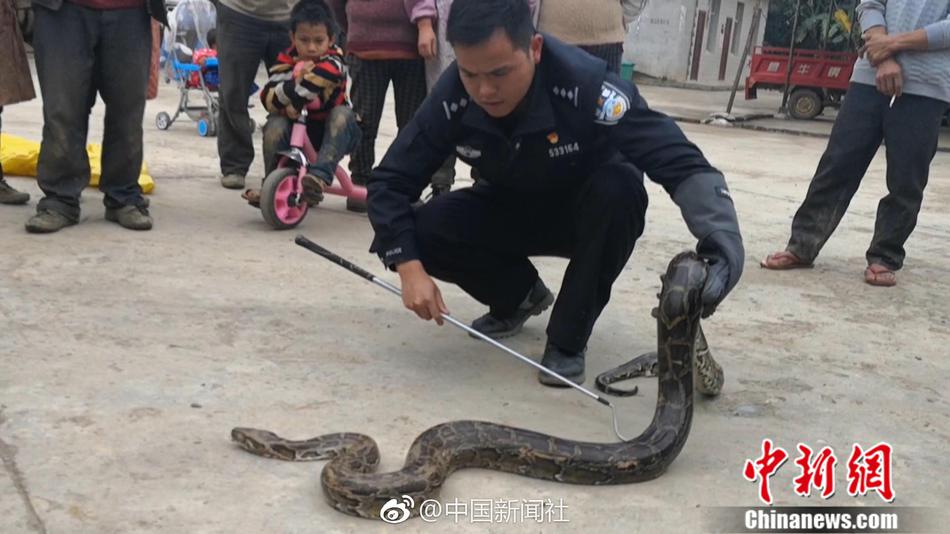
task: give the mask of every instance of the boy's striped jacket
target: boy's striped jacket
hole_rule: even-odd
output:
[[[350,106],[347,96],[347,73],[341,49],[333,45],[298,82],[294,77],[294,69],[299,60],[296,51],[293,47],[278,55],[277,63],[269,69],[270,78],[261,91],[261,100],[266,109],[273,113],[281,113],[289,106],[298,112],[308,105],[311,101],[319,99],[321,104],[318,109],[310,109],[308,119],[316,121],[324,121],[332,108],[342,105]]]

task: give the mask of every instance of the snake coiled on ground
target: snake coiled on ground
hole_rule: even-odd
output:
[[[485,468],[541,479],[567,483],[596,485],[623,484],[650,480],[660,476],[680,452],[689,435],[693,411],[693,361],[701,310],[701,294],[706,276],[706,264],[693,252],[683,252],[671,261],[664,276],[656,315],[658,339],[656,369],[659,384],[657,404],[653,420],[641,436],[625,442],[599,443],[568,440],[541,433],[488,422],[456,421],[439,424],[423,432],[410,447],[405,464],[400,470],[387,473],[375,473],[380,457],[376,443],[366,435],[351,433],[328,434],[302,441],[286,440],[269,431],[235,427],[230,436],[239,446],[256,455],[290,461],[330,460],[321,472],[321,485],[327,500],[334,509],[350,515],[378,519],[386,501],[406,495],[411,497],[416,506],[410,513],[417,516],[421,502],[436,497],[443,483],[452,472],[464,468]]]

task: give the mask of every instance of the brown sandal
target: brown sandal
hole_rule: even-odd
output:
[[[881,264],[871,263],[866,269],[864,273],[866,283],[873,286],[884,287],[891,287],[897,285],[897,280],[895,271]]]
[[[256,189],[248,188],[242,193],[241,197],[247,201],[252,207],[260,208],[260,201],[261,197],[260,190]]]
[[[812,268],[813,264],[804,262],[795,255],[787,250],[783,250],[769,255],[759,263],[761,267],[772,270],[785,270],[801,268]]]

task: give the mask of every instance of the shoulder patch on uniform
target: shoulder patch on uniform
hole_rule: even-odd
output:
[[[617,124],[630,108],[630,100],[624,92],[615,86],[608,82],[604,82],[596,102],[595,115],[595,123],[607,125]]]
[[[555,86],[551,88],[554,95],[566,100],[574,105],[575,108],[578,107],[579,93],[579,87],[577,86],[570,88],[566,88]]]

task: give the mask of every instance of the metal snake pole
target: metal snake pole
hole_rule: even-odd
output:
[[[444,320],[472,335],[513,356],[533,367],[551,376],[609,408],[611,412],[614,433],[621,441],[629,441],[633,438],[626,438],[620,433],[619,424],[615,407],[610,401],[588,389],[573,382],[559,374],[543,366],[501,343],[461,322],[448,314],[441,314]],[[310,240],[301,234],[295,238],[295,243],[394,294],[399,296],[403,295],[400,289]]]

